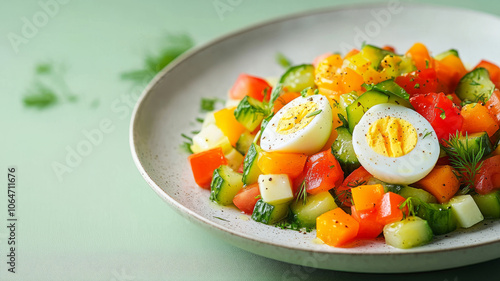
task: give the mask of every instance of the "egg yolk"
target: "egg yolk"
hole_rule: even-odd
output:
[[[400,157],[406,155],[415,148],[418,140],[417,133],[412,124],[405,120],[400,118],[390,117],[385,117],[378,120],[371,124],[366,135],[366,139],[369,146],[377,153],[389,157]]]
[[[308,125],[312,120],[316,114],[314,114],[318,107],[316,103],[309,101],[310,102],[303,103],[289,109],[280,119],[278,123],[276,131],[280,134],[287,135],[298,131],[302,129]]]

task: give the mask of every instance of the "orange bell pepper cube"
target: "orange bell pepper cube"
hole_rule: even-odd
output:
[[[194,154],[188,155],[188,160],[191,166],[191,167],[195,181],[199,186],[206,189],[210,189],[210,186],[214,170],[221,166],[227,164],[227,160],[224,155],[223,151],[221,147],[217,147],[212,149]]]
[[[499,129],[499,125],[497,123],[490,114],[487,108],[478,102],[477,104],[468,104],[462,107],[461,112],[460,112],[463,118],[462,131],[469,133],[487,132],[490,137]]]
[[[423,189],[427,191],[433,195],[440,203],[444,203],[449,201],[456,193],[459,189],[460,185],[460,181],[458,179],[455,175],[455,170],[451,166],[447,165],[443,165],[441,166],[435,166],[431,172],[425,177],[414,184],[415,186]]]
[[[384,225],[385,225],[402,220],[404,216],[404,212],[408,216],[408,209],[406,206],[401,210],[400,205],[407,199],[397,194],[392,192],[388,192],[383,195],[380,201],[377,212],[377,216],[376,221]]]
[[[340,208],[335,209],[327,212],[319,216],[316,220],[317,238],[321,239],[325,244],[336,247],[342,246],[353,240],[356,236],[358,232],[359,227],[359,223],[353,217],[346,213]]]
[[[372,239],[378,237],[382,233],[384,225],[376,221],[377,215],[377,208],[372,208],[361,211],[358,211],[355,206],[351,206],[351,216],[359,222],[359,226],[358,233],[356,238],[361,239]]]
[[[247,129],[240,123],[236,119],[234,115],[234,108],[230,109],[231,108],[224,108],[214,113],[215,121],[217,127],[222,131],[225,136],[227,136],[232,146],[235,146],[242,133]]]
[[[288,103],[301,95],[300,93],[292,92],[286,92],[279,96],[275,101],[273,105],[273,112],[276,113],[283,107]]]
[[[423,70],[429,68],[434,68],[434,59],[431,57],[427,48],[424,44],[420,43],[416,43],[406,52],[406,56],[407,56],[411,57],[416,66],[418,70]]]
[[[349,175],[345,179],[340,187],[335,188],[335,193],[340,202],[345,206],[349,207],[352,205],[351,200],[352,197],[351,192],[351,188],[357,186],[365,184],[369,179],[374,177],[361,166],[355,170]]]
[[[259,167],[263,174],[286,174],[293,179],[299,176],[302,172],[304,168],[305,164],[307,160],[307,155],[298,153],[272,152],[267,152],[263,151],[259,157],[257,163]]]
[[[376,207],[379,203],[381,199],[385,192],[383,186],[380,184],[376,184],[374,185],[362,185],[351,189],[352,197],[354,204],[357,210],[361,211]]]

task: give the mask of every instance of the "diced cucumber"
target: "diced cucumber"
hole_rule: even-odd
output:
[[[458,221],[459,226],[464,228],[468,228],[476,224],[484,219],[483,215],[473,199],[471,195],[459,195],[450,199],[449,204],[451,205],[453,213]]]
[[[365,112],[369,110],[373,106],[378,104],[387,103],[389,99],[388,95],[385,94],[378,91],[371,90],[364,93],[360,96],[350,105],[346,109],[347,116],[347,120],[349,125],[349,132],[352,134],[354,127],[358,124]]]
[[[474,200],[481,212],[485,218],[500,218],[500,193],[499,191],[495,191],[493,192],[485,195],[475,194],[472,196]]]
[[[423,219],[427,221],[432,230],[435,235],[440,235],[448,233],[456,230],[458,226],[457,221],[453,212],[450,205],[446,204],[424,203],[420,203],[418,206],[418,216]]]
[[[405,100],[408,101],[410,96],[405,90],[396,83],[395,84],[394,79],[390,79],[381,82],[373,86],[373,90],[376,90],[384,93],[389,95],[393,95],[400,98]]]
[[[467,150],[471,156],[476,155],[479,151],[484,150],[483,157],[487,156],[493,151],[493,147],[489,137],[486,132],[481,132],[465,135],[459,136],[459,140],[463,146],[468,148]]]
[[[253,142],[255,135],[252,135],[249,131],[245,131],[239,138],[237,142],[236,143],[235,147],[241,154],[245,155]]]
[[[351,92],[351,93],[342,94],[339,99],[339,111],[346,119],[347,117],[346,108],[355,101],[358,97],[358,96],[355,92]]]
[[[244,185],[249,185],[257,182],[259,175],[263,173],[258,166],[258,161],[259,153],[261,152],[261,148],[256,144],[252,143],[245,157],[243,164],[243,170],[242,181]]]
[[[372,62],[371,66],[376,70],[379,70],[380,65],[382,60],[388,55],[393,55],[395,54],[391,52],[380,48],[375,46],[366,44],[362,48],[360,52],[362,56],[368,59]]]
[[[489,73],[485,68],[476,68],[462,77],[457,86],[455,91],[457,96],[463,101],[476,102],[480,101],[486,103],[489,99],[491,95],[495,88],[495,84],[490,80]]]
[[[247,129],[250,131],[254,131],[261,123],[261,122],[268,114],[268,109],[263,103],[256,99],[249,96],[245,96],[240,102],[234,112],[234,115],[237,121],[243,125]]]
[[[224,155],[228,162],[227,165],[233,170],[237,172],[244,160],[244,155],[243,155],[238,151],[234,148],[231,148],[229,152],[225,153],[225,155]]]
[[[303,65],[292,66],[284,73],[280,79],[279,83],[283,85],[283,88],[286,88],[288,92],[300,92],[305,89],[309,87],[313,88],[315,86],[314,82],[315,78],[314,73],[314,66],[310,64],[301,64]]]
[[[266,202],[262,199],[259,199],[256,203],[251,218],[255,221],[260,222],[266,224],[273,224],[278,222],[288,216],[289,208],[289,204],[286,203],[284,204],[273,205]]]
[[[352,143],[352,136],[348,129],[342,126],[336,129],[338,134],[337,138],[332,145],[331,149],[332,153],[339,162],[343,171],[346,176],[356,169],[361,166],[355,154]]]
[[[268,203],[275,205],[285,203],[291,201],[294,197],[291,183],[288,175],[284,174],[267,174],[265,175],[259,175],[258,179],[259,189],[263,200]]]
[[[406,185],[393,184],[387,183],[378,179],[374,177],[372,177],[365,183],[368,185],[372,185],[379,184],[383,186],[384,188],[384,192],[392,192],[398,194],[400,193],[402,189],[406,187]]]
[[[449,56],[452,56],[459,57],[458,51],[454,49],[450,49],[450,50],[443,52],[435,56],[434,59],[438,60],[439,61]]]
[[[241,174],[234,171],[227,165],[221,165],[218,169],[214,170],[211,186],[210,200],[211,200],[221,205],[227,205],[232,204],[234,196],[241,190],[243,186]]]
[[[294,221],[298,223],[302,227],[308,227],[313,228],[316,224],[316,218],[322,214],[333,209],[337,208],[337,204],[332,196],[328,191],[326,191],[313,195],[308,195],[305,203],[300,200],[294,201],[290,206],[290,210],[292,214]]]
[[[430,193],[422,189],[408,186],[404,186],[400,191],[399,194],[405,198],[410,198],[408,197],[416,198],[425,203],[437,203],[437,199]]]
[[[409,216],[403,220],[386,225],[383,229],[383,233],[387,244],[397,248],[407,249],[410,248],[423,245],[431,241],[433,237],[433,233],[427,221],[415,216]]]

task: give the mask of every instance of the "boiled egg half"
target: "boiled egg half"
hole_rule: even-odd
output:
[[[434,168],[440,153],[440,146],[434,130],[429,122],[417,112],[409,108],[393,104],[380,104],[372,107],[365,113],[353,131],[353,147],[360,164],[375,177],[388,183],[399,184],[411,184],[425,177]]]
[[[260,144],[261,148],[266,151],[277,151],[295,153],[302,153],[310,155],[318,152],[326,143],[332,131],[332,110],[327,97],[319,94],[305,97],[298,97],[287,104],[276,113],[269,122],[261,135]]]

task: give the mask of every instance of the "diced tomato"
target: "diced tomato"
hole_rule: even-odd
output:
[[[427,68],[429,69],[418,70],[395,78],[395,82],[405,90],[411,96],[421,94],[433,93],[437,91],[438,85],[436,70],[432,68]]]
[[[343,172],[336,158],[332,154],[330,149],[326,150],[310,156],[305,165],[303,173],[306,186],[306,191],[311,194],[315,194],[332,189],[340,184],[343,179]]]
[[[358,233],[356,238],[363,239],[372,239],[378,237],[382,233],[384,225],[376,221],[377,215],[377,208],[372,208],[362,211],[358,211],[355,206],[351,206],[351,216],[359,222],[359,226]]]
[[[342,204],[349,207],[352,205],[351,200],[352,197],[351,192],[351,188],[364,184],[373,176],[368,172],[361,166],[345,178],[341,186],[335,188],[335,192],[337,197]]]
[[[240,190],[233,199],[233,202],[236,207],[246,214],[252,214],[253,211],[256,203],[260,198],[260,192],[259,188],[258,183],[257,183],[250,185]]]
[[[194,154],[192,154],[188,157],[194,177],[196,183],[201,187],[209,190],[214,170],[218,168],[219,166],[227,164],[227,160],[224,155],[223,151],[221,147],[217,147],[212,149]]]
[[[386,192],[382,198],[378,207],[377,214],[377,222],[381,223],[381,224],[385,225],[402,220],[404,216],[402,212],[408,214],[408,209],[406,206],[401,210],[400,206],[406,199],[398,194],[391,192]]]
[[[474,68],[478,68],[481,67],[487,69],[489,73],[490,79],[495,85],[498,88],[500,88],[500,67],[488,61],[484,60],[483,60]]]
[[[475,179],[475,191],[480,194],[487,194],[491,192],[496,189],[500,189],[500,155],[496,155],[487,159],[482,162],[483,163],[481,168]]]
[[[499,124],[500,124],[500,90],[496,89],[495,89],[490,98],[486,103],[486,107],[488,110],[493,119]]]
[[[267,88],[267,93],[266,100],[268,100],[271,92],[271,86],[263,79],[245,74],[240,74],[235,83],[229,91],[229,97],[236,100],[244,98],[245,96],[249,96],[256,99],[260,101],[264,101],[264,93]]]
[[[358,232],[359,227],[359,223],[352,217],[348,214],[344,212],[341,208],[337,208],[321,215],[316,219],[317,237],[322,240],[325,244],[336,247],[343,246],[354,239]]]
[[[463,123],[463,118],[460,114],[460,109],[449,99],[442,93],[431,93],[427,94],[421,94],[410,97],[410,102],[417,112],[421,114],[425,119],[429,121],[436,133],[439,140],[444,139],[448,140],[450,135],[454,135],[458,131],[460,131]]]

